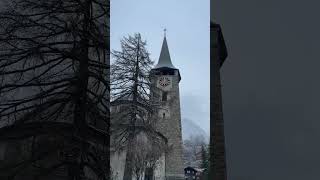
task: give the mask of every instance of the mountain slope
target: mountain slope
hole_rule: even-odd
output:
[[[185,140],[190,139],[192,137],[199,137],[203,138],[204,141],[208,143],[209,141],[209,136],[201,127],[196,124],[191,120],[186,118],[182,118],[182,139]]]

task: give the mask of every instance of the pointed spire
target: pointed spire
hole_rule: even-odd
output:
[[[167,43],[166,36],[166,29],[164,29],[164,38],[161,51],[158,63],[154,68],[155,69],[164,67],[176,69],[173,65],[171,61],[170,55]]]

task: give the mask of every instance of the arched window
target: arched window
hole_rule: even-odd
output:
[[[167,97],[168,93],[167,92],[163,92],[162,95],[162,101],[167,101]]]

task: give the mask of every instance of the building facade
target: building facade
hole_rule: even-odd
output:
[[[211,131],[210,132],[210,168],[209,175],[210,179],[223,180],[227,180],[226,158],[225,147],[224,125],[222,105],[221,81],[220,76],[220,69],[228,55],[225,43],[220,25],[211,22],[210,27],[210,46],[211,76],[211,83],[210,104],[210,120],[211,118],[210,127]]]
[[[161,51],[158,63],[151,71],[151,82],[152,86],[151,97],[155,99],[155,101],[160,101],[161,104],[157,114],[157,125],[158,131],[164,135],[168,140],[168,146],[169,148],[165,158],[165,172],[167,180],[176,179],[184,179],[183,164],[183,150],[181,126],[181,115],[180,102],[179,83],[181,79],[180,72],[172,63],[167,42],[166,37],[164,38]]]
[[[204,174],[204,172],[207,170],[203,168],[197,168],[189,166],[184,169],[185,175],[185,179],[188,180],[201,180],[205,179]]]

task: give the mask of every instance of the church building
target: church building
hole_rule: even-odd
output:
[[[156,124],[156,128],[166,139],[167,149],[163,155],[159,158],[159,162],[156,168],[151,172],[146,171],[140,178],[144,180],[150,179],[151,180],[179,180],[185,179],[184,174],[182,141],[181,120],[180,98],[179,91],[179,85],[181,78],[179,70],[172,63],[169,51],[166,35],[163,40],[161,52],[157,65],[151,69],[150,75],[151,87],[150,98],[160,103],[160,107],[155,114]],[[114,179],[121,180],[123,176],[126,157],[125,158],[126,152],[116,152],[111,149],[111,166]],[[145,175],[151,173],[151,177]],[[135,179],[134,175],[132,179]]]

